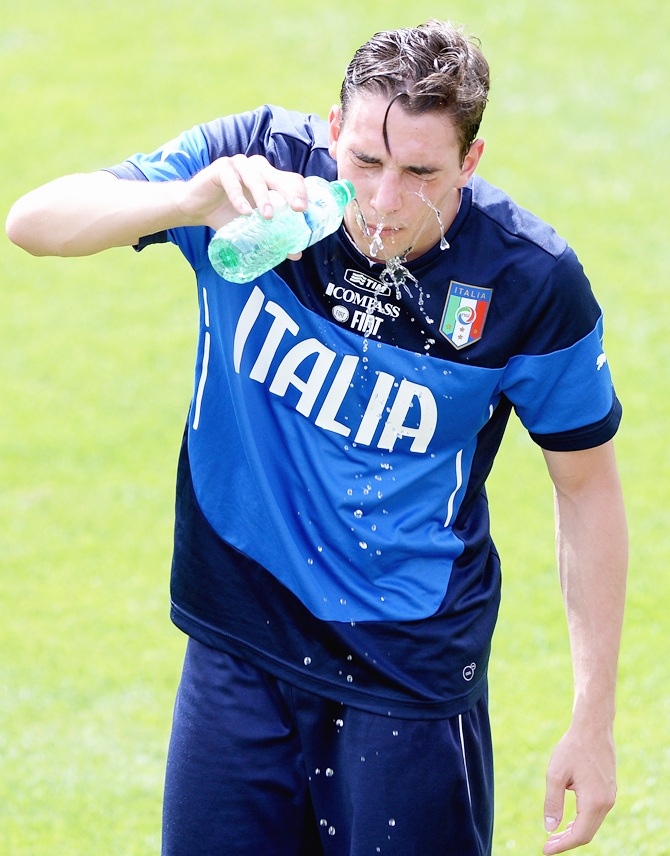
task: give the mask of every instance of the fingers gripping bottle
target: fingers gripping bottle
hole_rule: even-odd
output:
[[[267,221],[256,208],[250,215],[242,215],[229,222],[216,232],[209,245],[208,253],[211,264],[219,275],[230,282],[245,283],[268,271],[286,259],[289,254],[300,252],[338,229],[343,219],[345,206],[354,198],[355,193],[352,183],[346,180],[328,181],[316,176],[305,178],[308,196],[308,206],[305,212],[295,211],[284,201],[280,204],[275,204],[273,217]]]

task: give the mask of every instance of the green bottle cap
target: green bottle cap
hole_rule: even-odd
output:
[[[348,179],[339,179],[335,181],[331,183],[336,186],[342,191],[341,198],[345,206],[347,204],[355,198],[355,190],[353,185]]]

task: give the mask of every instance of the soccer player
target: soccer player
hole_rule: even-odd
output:
[[[196,126],[150,154],[139,154],[96,174],[65,176],[19,199],[8,217],[9,238],[33,254],[83,255],[122,245],[176,244],[195,270],[201,314],[194,391],[179,462],[172,586],[172,618],[189,638],[176,705],[166,777],[163,856],[346,856],[479,856],[492,853],[493,767],[487,708],[487,666],[500,595],[500,564],[490,534],[485,484],[512,408],[542,451],[555,489],[558,557],[573,659],[575,693],[571,723],[549,763],[545,804],[546,854],[562,853],[591,840],[615,800],[614,702],[626,572],[626,524],[613,447],[621,412],[603,350],[602,314],[576,255],[556,232],[475,174],[485,146],[478,133],[488,96],[489,68],[476,42],[450,24],[431,21],[422,26],[376,34],[355,53],[328,121],[270,106]],[[213,271],[206,251],[215,229],[256,206],[269,220],[276,191],[298,212],[307,206],[304,176],[350,179],[357,193],[338,232],[244,286],[226,282]],[[577,815],[561,831],[565,789],[576,791]]]

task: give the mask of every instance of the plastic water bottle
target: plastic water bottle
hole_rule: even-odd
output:
[[[338,229],[343,219],[345,206],[355,197],[354,186],[347,180],[328,181],[315,175],[305,178],[308,196],[308,206],[305,212],[295,211],[283,200],[275,205],[272,219],[265,219],[256,208],[250,215],[242,215],[229,222],[216,232],[209,245],[208,253],[211,264],[219,275],[230,282],[245,283],[270,270],[286,259],[289,254],[300,252]]]

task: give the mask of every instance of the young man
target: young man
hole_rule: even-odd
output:
[[[9,238],[34,254],[81,255],[112,247],[174,241],[197,274],[201,318],[194,396],[180,456],[172,585],[173,619],[190,637],[176,707],[166,782],[164,856],[203,856],[207,854],[470,856],[491,853],[493,773],[487,710],[487,665],[500,592],[499,560],[490,536],[484,485],[512,407],[542,449],[555,487],[559,563],[574,663],[575,696],[572,722],[550,761],[545,806],[546,854],[563,852],[590,841],[615,799],[614,700],[626,570],[626,526],[612,443],[621,415],[602,348],[601,313],[575,254],[553,230],[474,174],[485,145],[477,135],[488,94],[488,66],[478,48],[452,25],[430,22],[420,27],[377,34],[355,54],[329,121],[268,106],[194,128],[150,155],[137,155],[105,172],[62,178],[19,199],[8,219]],[[213,272],[206,253],[214,229],[257,206],[270,219],[274,190],[299,211],[306,207],[304,175],[351,179],[357,195],[339,232],[247,285],[230,285]],[[577,817],[560,833],[565,789],[577,794]]]

